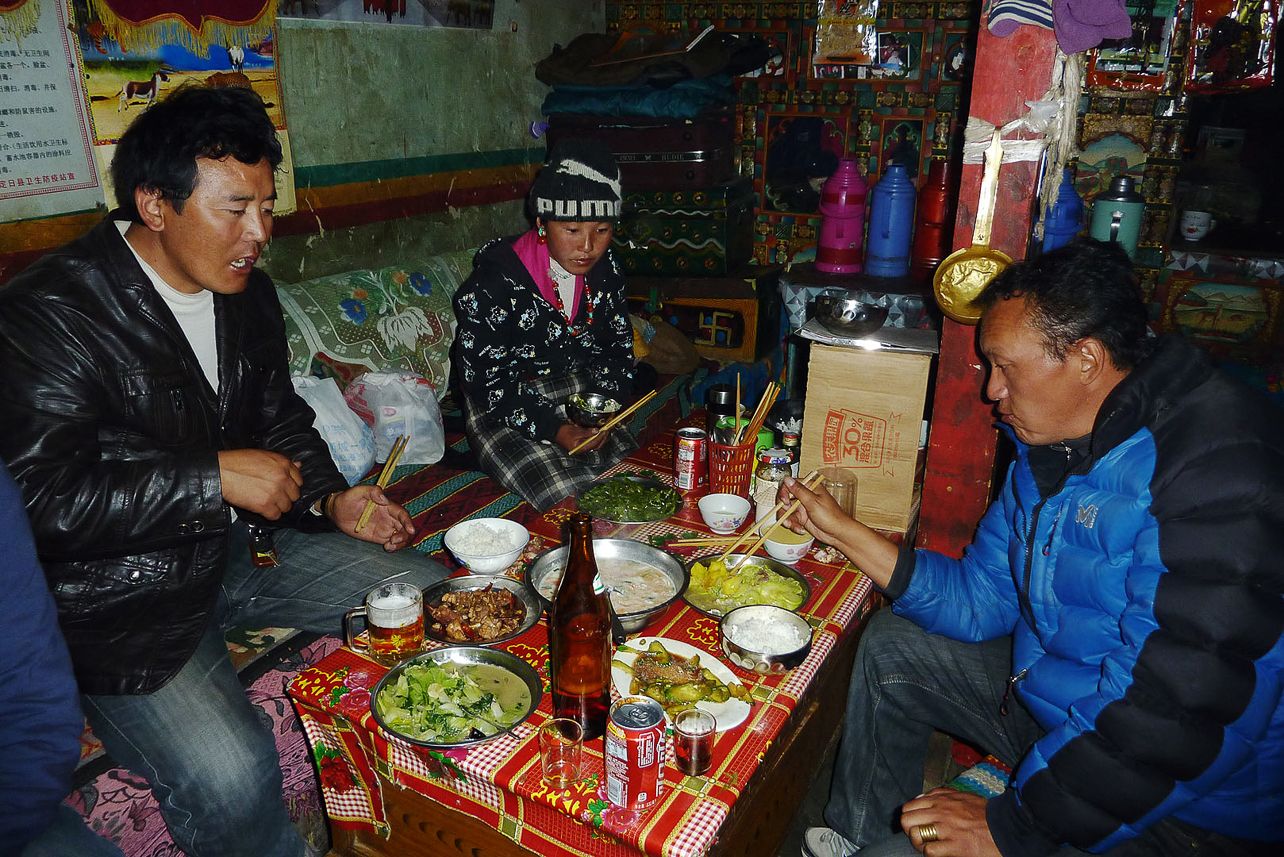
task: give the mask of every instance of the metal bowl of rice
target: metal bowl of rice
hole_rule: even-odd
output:
[[[740,668],[761,674],[779,674],[794,669],[806,659],[812,644],[812,630],[806,619],[794,612],[770,605],[750,605],[731,610],[720,621],[721,648],[729,660]]]
[[[452,527],[445,533],[444,544],[462,565],[475,573],[495,573],[503,571],[519,559],[530,538],[528,530],[517,522],[503,518],[480,518],[464,521]]]

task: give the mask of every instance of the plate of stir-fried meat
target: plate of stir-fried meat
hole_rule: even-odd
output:
[[[541,610],[536,598],[521,581],[498,575],[465,575],[448,579],[425,590],[423,596],[425,612],[425,635],[431,639],[445,643],[492,644],[507,641],[530,629],[538,620]]]
[[[717,732],[733,728],[746,721],[751,709],[751,695],[727,665],[710,653],[678,640],[655,637],[635,637],[617,649],[612,665],[613,685],[620,696],[645,695],[662,704],[669,719],[685,708],[699,708],[715,715]]]

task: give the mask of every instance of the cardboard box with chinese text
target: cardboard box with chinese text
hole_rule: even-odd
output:
[[[904,353],[812,344],[807,378],[800,474],[829,465],[853,469],[858,478],[856,518],[874,529],[905,533],[912,523],[914,491],[918,447],[932,358],[930,354]]]

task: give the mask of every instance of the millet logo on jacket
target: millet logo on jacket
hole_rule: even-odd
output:
[[[1084,525],[1087,529],[1093,529],[1098,510],[1097,506],[1094,504],[1086,507],[1079,506],[1075,519],[1076,523]]]

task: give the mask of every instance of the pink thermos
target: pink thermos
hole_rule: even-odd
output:
[[[823,216],[815,259],[815,268],[821,272],[847,274],[861,272],[862,266],[865,210],[868,185],[859,171],[857,160],[853,158],[841,158],[837,167],[824,184],[819,208]]]

